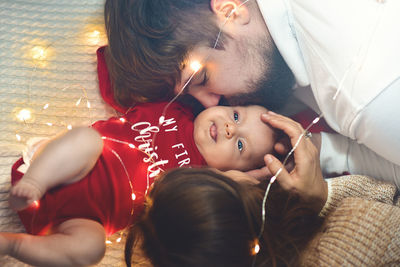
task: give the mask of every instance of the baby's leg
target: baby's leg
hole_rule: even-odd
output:
[[[47,190],[56,186],[75,182],[83,178],[93,167],[96,163],[98,158],[102,152],[103,144],[101,137],[96,130],[86,127],[82,127],[73,129],[59,136],[43,146],[41,151],[36,152],[32,163],[23,177],[11,190],[10,199],[10,205],[12,209],[19,210],[24,209],[34,201],[40,199]]]
[[[19,233],[0,233],[0,254],[6,254],[31,265],[38,266],[83,266],[92,265],[100,261],[104,255],[105,251],[105,232],[103,226],[94,221],[85,219],[71,219],[61,224],[51,235],[43,236],[37,236]]]

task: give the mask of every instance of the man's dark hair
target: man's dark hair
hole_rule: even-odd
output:
[[[105,54],[116,100],[125,106],[130,106],[135,103],[170,99],[174,94],[174,89],[176,81],[180,80],[185,59],[189,51],[199,44],[213,46],[219,30],[217,23],[213,18],[209,0],[107,0],[105,4],[105,22],[109,44]]]

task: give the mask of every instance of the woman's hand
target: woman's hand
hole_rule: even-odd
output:
[[[327,188],[327,184],[323,178],[319,162],[319,152],[310,140],[310,139],[303,136],[297,147],[294,151],[294,168],[289,172],[284,168],[281,162],[272,155],[268,154],[264,159],[269,170],[272,174],[276,174],[281,167],[283,169],[278,176],[277,180],[283,189],[297,193],[303,200],[312,204],[314,208],[318,211],[322,208],[326,201],[328,192]],[[262,115],[262,120],[272,126],[285,132],[289,137],[289,138],[293,148],[298,141],[299,137],[303,134],[304,130],[300,124],[287,117],[270,112]]]

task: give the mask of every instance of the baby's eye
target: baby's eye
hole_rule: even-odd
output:
[[[235,121],[236,123],[239,119],[239,115],[238,112],[235,111],[233,115]]]
[[[240,152],[243,150],[243,143],[240,139],[237,144],[238,148]]]

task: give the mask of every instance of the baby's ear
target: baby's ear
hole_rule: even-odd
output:
[[[221,25],[225,22],[228,17],[232,22],[242,24],[247,24],[250,20],[250,16],[248,8],[245,3],[243,6],[241,0],[210,0],[211,10],[216,14]]]

